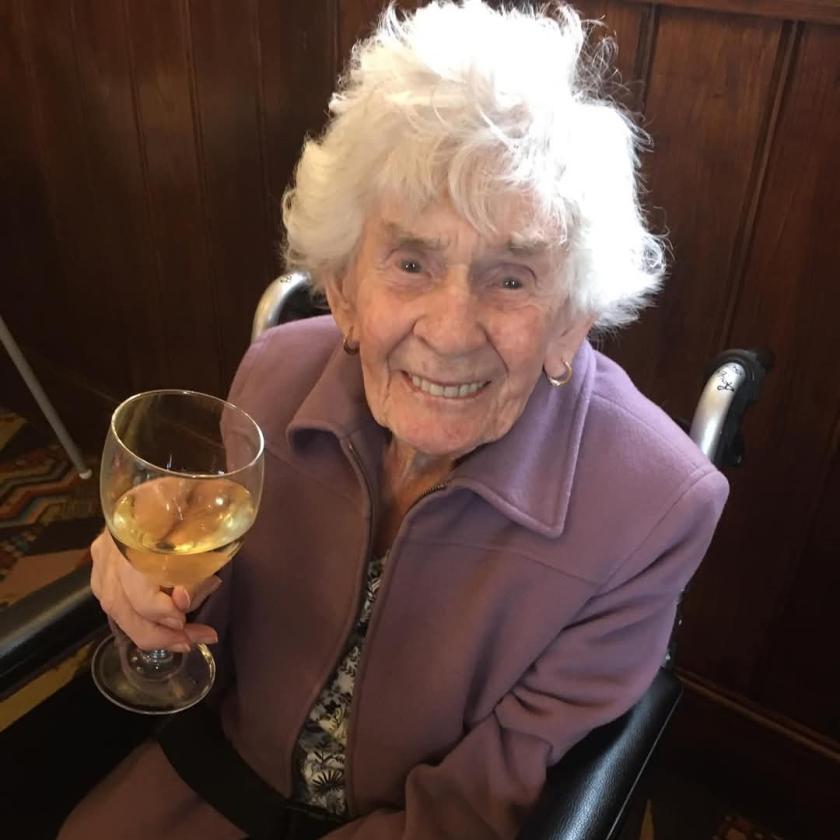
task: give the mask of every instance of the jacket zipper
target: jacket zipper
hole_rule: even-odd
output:
[[[355,469],[367,495],[370,507],[370,515],[368,519],[368,530],[361,572],[356,584],[352,622],[344,644],[340,647],[337,657],[326,674],[325,680],[330,678],[342,660],[345,654],[346,639],[352,631],[359,613],[365,578],[369,561],[373,538],[375,511],[370,483],[362,465],[361,460],[354,445],[348,441],[348,449]],[[292,747],[290,759],[290,779],[293,790],[296,771],[296,755],[299,738],[313,705],[327,683],[322,682],[312,702],[307,706],[296,730],[297,736]],[[348,722],[348,744],[349,742],[349,720]]]
[[[447,485],[445,482],[441,482],[432,486],[421,493],[421,494],[411,505],[406,512],[406,516],[418,503],[428,496],[441,490],[446,489]]]
[[[429,496],[447,488],[447,483],[438,483],[427,489],[411,504],[403,518],[388,553],[389,559],[383,571],[383,575],[361,653],[354,684],[347,729],[347,742],[345,750],[345,793],[348,814],[352,819],[358,816],[352,782],[352,759],[357,711],[358,688],[362,682],[372,638],[375,632],[381,612],[377,607],[387,595],[387,590],[393,575],[393,568],[398,554],[397,550],[402,539],[404,527],[410,513],[424,500]],[[366,479],[368,491],[370,497],[370,486]],[[359,462],[360,472],[365,475]],[[373,498],[370,499],[373,512]],[[365,563],[365,573],[368,568]],[[370,520],[373,524],[373,515]]]

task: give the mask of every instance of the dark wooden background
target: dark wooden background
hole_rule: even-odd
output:
[[[624,102],[643,113],[657,150],[645,160],[651,219],[674,243],[673,273],[657,307],[605,348],[629,370],[642,390],[676,416],[690,416],[706,361],[725,346],[768,346],[779,361],[746,425],[748,462],[731,473],[732,495],[717,539],[686,600],[678,660],[690,691],[674,736],[682,754],[753,789],[813,812],[840,777],[840,660],[835,620],[840,584],[840,389],[837,322],[840,305],[840,4],[835,0],[680,0],[663,3],[580,0],[579,7],[617,36]],[[279,201],[306,133],[321,127],[333,82],[355,38],[366,29],[382,3],[376,0],[0,0],[0,258],[2,262],[2,312],[79,439],[98,447],[107,410],[130,393],[156,386],[186,386],[223,394],[248,340],[251,315],[262,288],[278,273]],[[15,373],[4,358],[2,402],[24,403]]]

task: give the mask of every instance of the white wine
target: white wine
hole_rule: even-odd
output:
[[[137,485],[121,496],[115,506],[109,523],[112,535],[123,554],[136,569],[161,586],[193,586],[210,576],[227,563],[240,547],[244,535],[253,522],[256,512],[250,493],[245,487],[227,479],[194,479],[166,476]]]

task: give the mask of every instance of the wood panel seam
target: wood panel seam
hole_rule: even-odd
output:
[[[194,59],[193,36],[192,29],[191,0],[181,0],[182,25],[189,80],[189,90],[195,152],[198,171],[199,198],[203,232],[203,238],[211,299],[211,309],[213,314],[217,370],[222,371],[224,358],[218,286],[218,273],[214,270],[212,224],[207,197],[207,176],[203,144],[203,133],[199,102],[197,75]]]
[[[649,5],[643,22],[640,28],[639,38],[636,51],[634,74],[636,78],[642,80],[642,88],[639,94],[639,99],[637,109],[641,115],[645,113],[656,49],[656,45],[659,29],[660,14],[658,6]]]
[[[259,8],[258,0],[251,0],[251,32],[252,48],[254,52],[256,77],[256,111],[260,170],[262,183],[262,205],[267,247],[267,252],[264,256],[265,262],[265,279],[267,284],[276,274],[276,265],[273,257],[275,234],[272,223],[273,213],[270,204],[271,200],[267,156],[267,148],[265,118],[265,100],[264,75]]]
[[[81,118],[82,125],[86,128],[91,125],[90,108],[83,79],[79,46],[78,26],[76,16],[76,1],[72,0],[69,7],[71,41],[73,52],[76,74],[77,105]],[[86,175],[85,179],[85,191],[88,198],[88,213],[91,220],[95,217],[93,209],[96,205],[95,196],[93,190],[93,169],[91,165],[88,138],[83,135],[83,158]],[[132,391],[140,391],[142,377],[136,356],[126,351],[130,348],[126,347],[125,357],[129,359],[129,370]],[[96,264],[102,270],[102,259],[100,249],[94,249]],[[125,311],[119,300],[115,304],[117,310],[125,316]],[[126,332],[123,328],[120,332],[121,339],[126,342]]]
[[[58,232],[58,215],[54,192],[46,183],[46,174],[48,170],[48,159],[45,141],[46,133],[44,117],[35,74],[31,39],[25,13],[23,0],[16,0],[15,7],[21,33],[22,51],[25,71],[32,96],[32,128],[40,166],[40,170],[44,183],[48,210],[53,236],[56,237]]]
[[[162,262],[157,234],[157,228],[151,191],[151,186],[145,130],[137,87],[136,62],[131,34],[131,18],[129,8],[129,0],[123,0],[122,8],[129,73],[129,80],[139,155],[141,176],[146,207],[147,237],[154,255],[155,277],[154,290],[156,306],[160,309],[163,305],[162,282]],[[163,352],[158,354],[161,373],[165,376],[167,381],[172,380],[172,371],[165,333],[158,319],[153,318]]]
[[[801,23],[784,22],[780,30],[776,57],[770,83],[771,96],[769,106],[765,112],[747,182],[744,206],[746,211],[739,214],[740,222],[734,240],[728,275],[730,290],[724,316],[715,344],[721,348],[731,344],[736,312],[740,304],[753,243],[758,215],[765,189],[770,157],[776,142],[779,122],[786,96],[792,79],[801,33]]]
[[[332,0],[331,6],[332,10],[333,25],[331,30],[332,62],[334,71],[333,75],[337,77],[341,72],[343,67],[339,65],[340,51],[340,0]]]

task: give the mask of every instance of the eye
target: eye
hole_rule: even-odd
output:
[[[407,258],[399,260],[399,267],[402,272],[409,274],[418,274],[422,272],[422,265],[416,260]]]
[[[501,284],[502,288],[509,290],[517,290],[523,288],[524,284],[520,279],[514,276],[506,276],[502,279]]]

